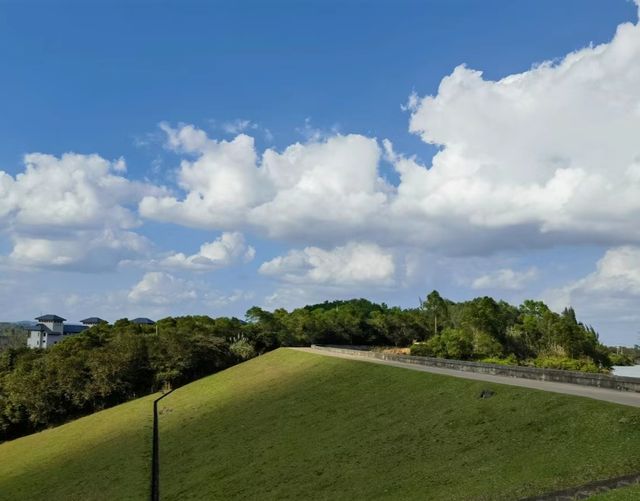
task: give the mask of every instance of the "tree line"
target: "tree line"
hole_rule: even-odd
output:
[[[411,347],[411,354],[466,360],[483,360],[488,362],[531,365],[543,367],[591,371],[607,371],[612,365],[612,351],[600,343],[598,334],[593,328],[578,321],[573,308],[567,308],[560,313],[554,312],[542,301],[525,300],[518,308],[504,301],[497,301],[490,297],[479,297],[468,301],[456,302],[443,298],[434,290],[415,308],[405,309],[372,303],[364,299],[328,302],[298,309],[291,312],[281,309],[270,312],[254,307],[247,314],[254,335],[273,345],[336,344]],[[629,359],[616,358],[616,363],[631,363]]]
[[[253,347],[242,335],[243,322],[237,319],[213,319],[202,315],[177,318],[166,318],[158,322],[157,326],[133,324],[125,318],[112,325],[101,324],[66,339],[47,349],[10,348],[0,352],[0,440],[17,437],[151,393],[163,388],[180,385],[228,367],[254,355]]]
[[[434,290],[415,308],[390,307],[363,299],[325,302],[288,311],[284,309],[269,311],[256,307],[249,309],[244,320],[224,317],[192,316],[162,319],[154,326],[134,324],[125,319],[110,324],[100,324],[44,350],[34,350],[12,345],[0,350],[0,441],[16,437],[145,395],[163,388],[178,386],[282,346],[304,346],[320,344],[410,347],[412,354],[451,358],[596,371],[603,371],[611,366],[611,351],[601,344],[595,330],[578,322],[572,308],[555,314],[542,302],[526,301],[518,307],[487,297],[457,303],[443,298]]]

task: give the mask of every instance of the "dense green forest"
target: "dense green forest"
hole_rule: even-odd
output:
[[[518,307],[486,297],[456,303],[443,298],[434,290],[418,308],[406,309],[373,303],[364,299],[327,302],[287,311],[279,308],[272,312],[255,307],[248,310],[245,321],[236,318],[197,316],[162,319],[154,326],[133,324],[125,318],[114,323],[97,325],[46,350],[34,350],[15,346],[16,337],[0,351],[0,440],[19,436],[153,392],[164,387],[177,386],[228,367],[241,361],[282,346],[303,346],[313,344],[330,344],[411,347],[411,354],[461,359],[604,372],[612,365],[612,352],[600,343],[595,330],[578,322],[572,308],[559,313],[552,312],[543,302],[527,301]],[[628,362],[629,356],[616,355]]]

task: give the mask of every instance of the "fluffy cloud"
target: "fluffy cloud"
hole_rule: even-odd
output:
[[[42,154],[30,154],[25,156],[25,170],[14,178],[0,170],[0,221],[22,228],[44,227],[53,230],[57,228],[70,229],[83,229],[102,228],[106,223],[123,228],[134,228],[138,223],[136,216],[128,207],[137,203],[145,194],[160,193],[159,189],[129,180],[122,176],[126,169],[123,159],[111,163],[98,155],[82,155],[69,153],[59,157]]]
[[[640,301],[640,247],[632,246],[623,246],[607,250],[603,256],[597,263],[593,272],[562,287],[544,292],[545,298],[554,309],[559,310],[567,306],[574,306],[585,321],[594,325],[607,335],[607,342],[618,344],[637,344],[638,326],[640,322],[640,312],[638,308]]]
[[[427,219],[436,220],[446,218],[500,235],[505,228],[532,243],[547,245],[560,241],[597,243],[640,241],[640,228],[635,222],[640,214],[640,147],[636,132],[640,127],[640,26],[628,23],[619,26],[611,43],[583,49],[570,54],[557,63],[545,62],[523,73],[511,75],[498,81],[486,81],[480,72],[461,66],[441,81],[437,96],[412,97],[410,130],[420,135],[425,142],[442,146],[428,171],[410,160],[400,161],[397,165],[402,178],[397,205],[409,210],[416,210]]]
[[[325,284],[347,286],[368,284],[373,285],[379,285],[390,284],[393,280],[395,272],[395,266],[393,256],[376,245],[367,243],[350,243],[345,246],[337,247],[329,251],[314,247],[308,247],[302,250],[293,250],[284,256],[277,257],[261,265],[259,270],[262,274],[279,278],[285,281],[296,283]]]
[[[82,155],[69,153],[59,157],[41,154],[25,155],[25,171],[13,177],[0,170],[0,228],[4,227],[13,242],[13,250],[8,259],[21,266],[83,269],[87,271],[112,268],[121,260],[138,255],[148,249],[149,241],[131,230],[140,224],[133,208],[143,196],[164,193],[161,189],[125,178],[126,165],[122,159],[112,162],[96,155]]]
[[[476,290],[483,289],[522,290],[530,282],[536,278],[538,274],[537,269],[531,268],[525,271],[519,271],[508,268],[503,268],[487,274],[482,275],[473,280],[471,287]]]
[[[195,161],[182,160],[179,175],[179,186],[187,192],[186,198],[180,201],[170,196],[157,197],[151,196],[145,197],[140,204],[140,211],[144,216],[194,227],[233,229],[246,220],[246,212],[265,198],[264,187],[258,180],[255,166],[256,158],[253,139],[245,135],[240,135],[231,141],[216,141],[208,139],[204,132],[191,126],[185,126],[176,131],[163,124],[168,136],[168,146],[178,151],[199,155]]]
[[[140,306],[145,306],[157,315],[164,315],[179,312],[191,311],[195,314],[199,314],[212,308],[218,310],[239,302],[245,303],[253,298],[253,293],[237,289],[225,293],[214,289],[208,283],[184,279],[169,273],[160,271],[146,272],[141,279],[126,292],[126,301],[134,306],[128,310],[135,310]],[[117,292],[113,298],[116,304],[121,304],[123,300]]]
[[[257,129],[258,125],[250,120],[242,119],[237,119],[232,121],[223,123],[221,128],[226,132],[230,134],[238,134],[246,130],[253,129]]]
[[[389,188],[379,177],[378,170],[380,151],[377,141],[360,135],[334,136],[325,141],[291,145],[281,153],[268,148],[258,160],[253,138],[243,134],[230,141],[217,141],[208,138],[204,132],[191,126],[184,126],[175,130],[163,124],[169,148],[196,155],[196,160],[182,160],[179,173],[179,185],[187,193],[183,200],[170,196],[147,196],[140,203],[140,213],[149,218],[209,229],[233,229],[239,226],[250,226],[266,232],[270,237],[289,237],[307,240],[330,240],[365,231],[386,202]]]
[[[634,223],[640,216],[640,143],[635,132],[640,129],[640,26],[629,23],[621,25],[610,43],[579,50],[556,62],[544,62],[524,72],[495,81],[485,80],[481,72],[460,66],[442,80],[436,95],[410,98],[410,131],[440,148],[429,166],[395,153],[389,141],[383,141],[386,157],[398,172],[399,182],[392,186],[381,179],[382,146],[376,139],[355,135],[336,135],[290,146],[281,152],[269,148],[259,156],[251,137],[241,134],[231,141],[216,141],[192,126],[173,128],[163,124],[169,147],[196,158],[183,160],[178,177],[185,196],[147,196],[139,206],[145,217],[210,229],[235,229],[244,225],[275,238],[284,238],[309,245],[342,245],[349,240],[373,240],[382,245],[405,244],[451,253],[482,254],[504,248],[547,247],[559,244],[605,244],[616,245],[640,242],[640,226]]]
[[[225,232],[219,238],[212,242],[203,244],[197,254],[187,256],[182,253],[173,254],[160,262],[160,265],[164,267],[198,271],[210,271],[231,265],[233,262],[242,261],[247,262],[252,260],[255,255],[255,249],[247,245],[243,235],[237,232]]]
[[[289,145],[281,154],[269,149],[263,154],[261,169],[272,187],[271,196],[262,204],[253,208],[248,217],[249,222],[259,227],[265,228],[271,237],[293,237],[307,241],[333,241],[340,239],[352,238],[369,233],[370,222],[383,212],[387,201],[387,192],[392,189],[380,177],[378,170],[380,150],[376,140],[357,135],[336,135],[322,142]]]
[[[9,258],[12,263],[22,267],[35,268],[70,269],[82,271],[105,271],[111,269],[120,262],[145,253],[150,249],[151,244],[146,238],[139,235],[134,232],[107,229],[96,231],[76,231],[63,236],[57,236],[46,238],[14,236],[14,246]]]
[[[580,297],[589,296],[617,296],[622,297],[635,296],[637,301],[640,297],[640,247],[623,246],[607,250],[603,257],[597,262],[595,271],[585,277],[574,282],[557,291],[555,303],[561,302],[563,307],[571,304]]]
[[[148,272],[143,277],[128,293],[128,299],[133,302],[138,304],[163,305],[192,301],[198,298],[196,287],[193,283],[173,276],[173,275],[163,272]]]
[[[284,284],[283,286],[277,288],[273,293],[266,296],[261,306],[268,309],[284,308],[288,310],[292,310],[307,305],[319,303],[327,300],[350,299],[354,297],[352,293],[340,294],[340,291],[332,290],[328,290],[323,287],[312,287],[305,285]]]

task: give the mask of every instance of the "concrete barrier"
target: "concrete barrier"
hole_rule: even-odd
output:
[[[373,351],[369,351],[347,347],[312,345],[314,349],[345,354],[365,358],[371,358],[454,370],[520,378],[575,384],[586,386],[591,386],[622,391],[640,392],[640,378],[616,376],[563,370],[516,366],[509,366],[470,361],[466,361],[407,355],[402,355]]]

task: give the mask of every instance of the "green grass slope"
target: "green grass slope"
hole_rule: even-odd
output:
[[[640,470],[640,414],[639,410],[591,400],[500,385],[477,382],[281,349],[179,389],[160,402],[161,497],[165,500],[204,499],[438,499],[511,500]],[[0,446],[0,500],[148,500],[152,401],[153,395]],[[596,499],[638,499],[638,487],[608,493]],[[483,388],[497,391],[491,399],[477,398]]]
[[[521,388],[477,382],[361,362],[356,362],[282,349],[178,389],[160,403],[161,498],[168,500],[199,499],[374,499],[511,500],[640,470],[640,411],[603,402]],[[482,389],[492,389],[497,393],[490,399],[478,399]]]
[[[56,501],[123,500],[141,500],[149,497],[152,420],[152,401],[157,396],[148,396],[74,421],[61,426],[12,441],[0,445],[0,501],[38,500]]]

